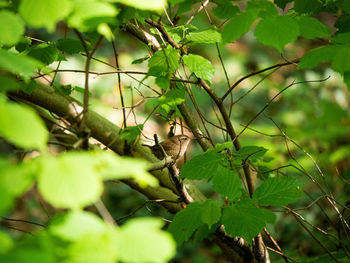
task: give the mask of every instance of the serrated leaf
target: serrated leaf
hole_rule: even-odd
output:
[[[148,75],[159,76],[169,75],[173,74],[178,67],[179,65],[179,56],[178,51],[170,46],[168,46],[168,47],[162,50],[155,52],[153,56],[149,59],[148,63],[149,71]]]
[[[235,158],[243,160],[249,159],[254,160],[262,157],[268,150],[267,148],[256,146],[244,146],[239,150],[233,153],[234,157]]]
[[[217,2],[217,7],[213,8],[213,12],[216,17],[223,19],[229,19],[239,12],[239,8],[236,6],[234,4],[233,6],[231,1],[221,1]]]
[[[259,11],[258,9],[252,9],[250,10],[245,11],[247,12],[239,13],[232,17],[230,21],[225,27],[222,34],[223,41],[226,43],[228,42],[232,42],[241,37],[241,36],[249,31],[252,25],[256,19]]]
[[[221,34],[217,31],[213,29],[209,29],[204,31],[198,32],[192,32],[188,34],[187,39],[188,40],[193,42],[194,43],[201,43],[208,44],[217,43],[221,42],[222,38],[221,39]]]
[[[254,33],[257,38],[262,44],[274,47],[282,52],[285,45],[292,42],[296,40],[300,33],[299,30],[299,26],[295,19],[291,18],[287,16],[283,15],[284,16],[279,16],[267,17],[263,18],[256,27]]]
[[[306,68],[311,68],[316,67],[319,63],[323,62],[327,62],[331,60],[335,55],[337,52],[337,46],[325,46],[312,50],[305,54],[299,63],[298,66],[299,69]]]
[[[275,224],[277,218],[275,214],[276,213],[274,213],[270,210],[262,208],[261,211],[264,214],[265,222],[271,224]]]
[[[46,27],[49,32],[53,32],[55,28],[55,24],[60,20],[66,17],[70,12],[72,8],[71,0],[22,0],[19,7],[19,12],[24,19],[28,24],[29,26],[38,27]]]
[[[338,44],[346,44],[350,42],[350,32],[346,32],[344,33],[336,33],[332,39],[331,37],[331,43]]]
[[[285,177],[274,178],[270,178],[265,181],[262,185],[257,188],[253,194],[253,198],[257,201],[259,205],[264,206],[284,206],[296,201],[300,197],[302,193],[302,186],[300,182],[296,179],[292,177],[284,176]]]
[[[196,156],[189,161],[184,164],[181,169],[181,175],[180,173],[181,178],[186,178],[196,180],[205,179],[209,179],[215,175],[223,158],[224,158],[224,154],[212,152],[206,152],[206,153],[199,155]]]
[[[190,204],[184,209],[179,212],[174,216],[173,220],[170,224],[168,230],[173,236],[177,243],[179,245],[188,240],[196,229],[197,229],[203,224],[201,221],[202,210],[200,204],[197,202]]]
[[[211,82],[213,75],[214,77],[215,70],[211,62],[201,56],[192,54],[190,54],[183,56],[183,58],[184,64],[199,78],[203,79],[207,81]]]
[[[303,37],[306,38],[310,39],[315,38],[323,38],[329,36],[331,33],[331,29],[326,26],[318,20],[317,19],[312,17],[302,16],[303,17],[298,17],[297,21],[298,21],[300,32]]]
[[[201,204],[202,208],[201,219],[202,223],[207,224],[210,229],[212,225],[218,222],[221,216],[221,208],[220,204],[212,200],[209,199],[202,203]]]
[[[213,189],[218,193],[225,197],[227,196],[229,201],[234,201],[238,199],[241,195],[243,190],[241,182],[238,176],[235,171],[231,170],[220,165],[219,164],[217,170],[215,173],[212,179],[213,185]]]
[[[295,0],[294,3],[294,9],[297,13],[304,14],[302,13],[310,14],[314,14],[320,12],[318,11],[322,8],[322,4],[320,1],[316,0],[306,0],[308,1],[302,0]]]
[[[24,24],[23,22],[18,15],[6,10],[1,10],[0,13],[0,24],[2,25],[0,37],[0,45],[9,45],[7,46],[15,45],[21,38],[25,30]]]
[[[222,222],[225,227],[226,232],[231,235],[236,237],[237,236],[242,237],[249,243],[251,243],[253,238],[262,231],[265,226],[265,218],[264,213],[261,208],[256,207],[251,200],[245,200],[240,202],[234,206],[226,207],[223,210]]]
[[[139,262],[143,263],[150,262],[160,263],[167,262],[175,255],[176,249],[176,245],[173,238],[168,232],[161,230],[161,229],[164,224],[161,219],[155,218],[141,218],[130,220],[120,228],[120,237],[122,241],[119,245],[118,250],[120,254],[121,261],[126,262]]]
[[[350,47],[346,45],[342,45],[344,46],[338,46],[336,52],[336,53],[332,60],[331,67],[336,71],[342,74],[345,72],[346,72],[350,71]]]
[[[28,79],[35,71],[38,68],[44,67],[42,63],[30,57],[24,56],[23,56],[0,49],[0,69],[8,70],[9,71],[15,74],[21,74],[24,78]]]
[[[35,111],[27,106],[1,101],[0,106],[0,134],[5,138],[19,147],[27,149],[38,149],[42,151],[45,151],[48,138],[49,134],[41,118],[37,115]]]
[[[271,2],[267,0],[256,0],[254,1],[249,1],[248,3],[247,10],[252,9],[257,9],[259,10],[259,14],[258,15],[263,18],[269,16],[274,16],[278,15],[278,11],[275,5]]]

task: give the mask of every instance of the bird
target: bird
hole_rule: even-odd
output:
[[[160,143],[166,154],[172,158],[174,160],[176,160],[182,157],[186,151],[189,144],[191,140],[187,135],[177,135],[172,137],[171,137],[161,142]],[[150,147],[154,155],[159,159],[163,159],[164,155],[161,150],[159,145],[155,145]]]

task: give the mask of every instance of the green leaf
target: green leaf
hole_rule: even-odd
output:
[[[215,70],[211,62],[201,56],[192,54],[187,55],[183,56],[183,61],[184,63],[197,77],[205,80],[211,82],[213,75],[214,77]]]
[[[244,160],[249,159],[254,160],[260,158],[265,155],[265,153],[269,150],[265,148],[257,146],[244,146],[239,150],[233,153],[234,157],[234,158]]]
[[[20,74],[24,77],[28,79],[34,72],[37,68],[41,68],[43,65],[42,63],[30,57],[24,56],[23,56],[0,49],[0,69],[8,70],[9,71],[15,74]]]
[[[231,1],[218,1],[217,3],[217,7],[213,8],[213,12],[216,17],[223,19],[229,19],[239,12],[239,8],[236,6],[234,4],[233,6]]]
[[[97,235],[105,231],[106,227],[105,222],[95,215],[91,213],[84,211],[72,211],[65,215],[59,220],[53,221],[49,228],[49,232],[67,241],[72,241],[72,242],[84,239],[85,235],[93,235],[93,234]]]
[[[114,0],[114,2],[117,2],[140,9],[145,10],[163,11],[167,6],[167,4],[165,0],[145,0],[141,1],[127,0]]]
[[[170,90],[165,94],[158,99],[159,104],[162,109],[166,111],[166,113],[170,112],[172,110],[176,110],[176,106],[184,102],[185,100],[186,92],[184,87],[177,87],[175,88]]]
[[[201,219],[203,211],[202,212],[201,204],[197,202],[186,205],[187,207],[176,214],[173,219],[169,226],[168,231],[172,234],[178,245],[180,245],[184,242],[188,240],[194,232],[197,229],[203,224]]]
[[[59,39],[57,42],[57,48],[60,50],[69,54],[75,54],[81,52],[85,52],[84,48],[81,42],[81,41],[75,39],[63,38],[64,39]],[[91,49],[91,45],[87,42],[85,42],[87,46]]]
[[[220,165],[219,164],[217,170],[215,173],[212,179],[213,185],[213,189],[218,193],[225,197],[227,196],[229,201],[235,201],[241,196],[242,192],[242,185],[240,180],[238,176],[235,171],[231,170]]]
[[[247,10],[246,12],[240,13],[232,17],[230,21],[225,27],[222,34],[223,41],[226,43],[235,41],[235,40],[240,38],[241,36],[249,31],[252,25],[256,19],[258,14],[259,10],[255,9],[250,9],[252,10]]]
[[[10,237],[11,236],[9,236],[3,232],[0,232],[0,254],[3,254],[9,251],[14,245],[14,243]]]
[[[270,178],[265,181],[262,185],[257,188],[253,194],[253,198],[257,201],[259,205],[264,206],[284,206],[296,201],[302,194],[302,186],[300,182],[296,179],[292,177],[285,176],[285,177],[274,178]]]
[[[120,139],[125,140],[127,140],[128,143],[131,143],[136,140],[139,135],[140,135],[143,128],[143,124],[139,124],[141,125],[134,126],[130,126],[122,130],[120,135]]]
[[[0,88],[0,92],[4,92],[19,89],[21,84],[12,77],[4,75],[0,75],[0,81],[1,85]]]
[[[311,68],[316,67],[319,63],[323,62],[327,62],[331,60],[335,55],[337,52],[337,46],[325,46],[312,50],[305,54],[299,63],[298,66],[299,69],[306,68]]]
[[[226,232],[234,237],[238,236],[243,238],[249,243],[251,243],[253,238],[262,231],[265,226],[265,215],[262,208],[255,207],[252,201],[248,199],[240,202],[234,206],[226,207],[223,210],[222,223],[224,224]]]
[[[0,45],[5,45],[9,46],[14,45],[20,40],[25,30],[23,21],[15,14],[9,11],[5,10],[1,10],[0,13],[0,24],[2,25],[0,37]]]
[[[68,247],[67,255],[68,259],[64,262],[75,263],[94,263],[98,262],[111,263],[118,262],[119,257],[119,253],[118,248],[120,243],[119,234],[116,228],[106,225],[103,232],[87,234],[81,239],[73,243]]]
[[[187,37],[187,40],[191,41],[194,43],[202,43],[206,44],[217,43],[221,42],[221,34],[217,31],[214,29],[209,29],[204,31],[198,32],[190,32]]]
[[[120,239],[123,241],[119,243],[118,250],[120,254],[121,261],[126,262],[153,262],[157,263],[168,262],[175,255],[176,249],[176,245],[171,235],[161,229],[164,224],[160,219],[152,218],[141,218],[130,220],[120,228]]]
[[[316,38],[321,38],[328,37],[331,33],[331,29],[326,26],[318,20],[317,19],[312,17],[302,16],[303,17],[298,17],[297,22],[298,22],[301,35],[305,38],[311,39]]]
[[[24,19],[28,24],[29,26],[38,27],[46,27],[49,32],[53,32],[55,28],[55,24],[59,21],[66,17],[70,12],[72,8],[71,1],[69,0],[22,0],[19,7],[19,12]]]
[[[350,32],[346,32],[344,33],[336,33],[332,39],[331,37],[331,43],[338,44],[346,44],[350,42]]]
[[[270,16],[274,16],[278,15],[278,11],[275,5],[271,2],[267,0],[257,0],[253,1],[249,1],[248,3],[247,10],[254,9],[258,9],[259,11],[259,12],[258,16],[262,17],[262,18]]]
[[[14,198],[18,197],[27,191],[33,186],[35,177],[37,170],[37,166],[33,162],[23,163],[16,165],[12,163],[6,159],[0,159],[0,214],[7,211],[13,204]]]
[[[102,181],[94,169],[94,164],[95,164],[93,156],[87,153],[71,152],[55,157],[47,156],[40,159],[41,169],[38,181],[38,188],[44,198],[47,201],[57,208],[70,208],[75,209],[90,205],[97,201],[102,193],[103,188]]]
[[[304,14],[302,13],[311,14],[315,14],[319,12],[322,7],[322,3],[320,1],[316,0],[306,0],[308,1],[302,0],[295,0],[294,3],[294,9],[297,13]]]
[[[106,2],[102,2],[97,0],[74,0],[74,5],[73,10],[68,20],[68,25],[81,31],[89,31],[97,29],[100,24],[113,22],[118,12],[114,5]]]
[[[202,223],[207,224],[210,229],[212,225],[218,222],[221,216],[221,208],[220,204],[212,200],[209,199],[202,203],[201,202],[202,208],[201,219]]]
[[[344,45],[342,46],[338,46],[336,52],[336,53],[332,60],[331,67],[336,71],[342,74],[345,72],[350,71],[350,46]]]
[[[275,214],[275,212],[274,214],[271,210],[265,209],[264,208],[260,210],[262,211],[260,212],[263,212],[265,220],[265,222],[271,224],[275,224],[277,218]]]
[[[282,52],[285,45],[292,42],[296,40],[299,35],[299,26],[295,19],[287,16],[275,16],[271,17],[267,17],[261,20],[257,26],[254,33],[257,38],[262,44],[274,47]]]
[[[156,83],[161,89],[165,90],[169,88],[170,86],[170,80],[168,76],[159,76],[161,77],[157,77],[155,83],[156,81]]]
[[[209,179],[216,174],[221,162],[224,157],[224,154],[212,152],[206,152],[206,153],[193,157],[192,159],[184,164],[181,169],[181,175],[180,173],[181,178],[186,178],[196,180],[205,179]]]
[[[141,187],[151,186],[156,187],[158,186],[158,182],[156,178],[147,172],[150,164],[146,161],[141,159],[126,157],[120,157],[114,153],[105,151],[96,151],[88,153],[94,161],[94,165],[96,173],[105,180],[116,179],[120,179],[131,178],[135,179]]]
[[[48,65],[54,62],[59,60],[59,52],[57,48],[50,44],[45,43],[38,45],[30,49],[27,55],[36,59],[39,61],[40,61],[46,65]]]
[[[168,47],[162,50],[157,51],[149,60],[148,64],[149,70],[149,75],[158,76],[172,75],[177,69],[179,65],[179,56],[178,51],[170,46],[168,46]]]
[[[42,120],[38,116],[35,111],[27,106],[17,104],[3,101],[0,101],[0,134],[5,138],[13,143],[17,146],[22,148],[29,149],[35,148],[40,150],[45,151],[48,138],[49,134]]]

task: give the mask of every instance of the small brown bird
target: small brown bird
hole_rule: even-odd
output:
[[[180,158],[186,152],[187,148],[188,145],[191,140],[188,136],[184,135],[176,135],[160,143],[167,155],[171,157],[175,160]],[[159,159],[163,159],[164,157],[160,148],[158,145],[151,146],[151,148],[154,155]]]

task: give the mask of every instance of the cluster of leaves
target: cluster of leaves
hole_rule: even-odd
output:
[[[285,206],[296,201],[302,195],[302,184],[295,178],[291,177],[269,178],[256,189],[251,198],[249,198],[248,192],[244,189],[237,173],[241,166],[241,162],[256,161],[262,157],[267,150],[265,148],[256,146],[246,146],[237,151],[232,154],[228,154],[224,147],[232,147],[232,143],[225,143],[194,157],[183,166],[181,170],[181,177],[196,180],[206,179],[212,182],[213,189],[222,196],[221,203],[210,200],[203,202],[197,202],[189,205],[183,210],[176,214],[173,221],[170,225],[169,230],[174,236],[177,242],[181,243],[188,240],[195,231],[195,240],[199,240],[204,238],[215,231],[220,225],[224,225],[227,233],[233,236],[243,237],[247,242],[251,242],[253,237],[260,233],[268,223],[274,224],[276,219],[274,213],[263,207],[272,206]]]

